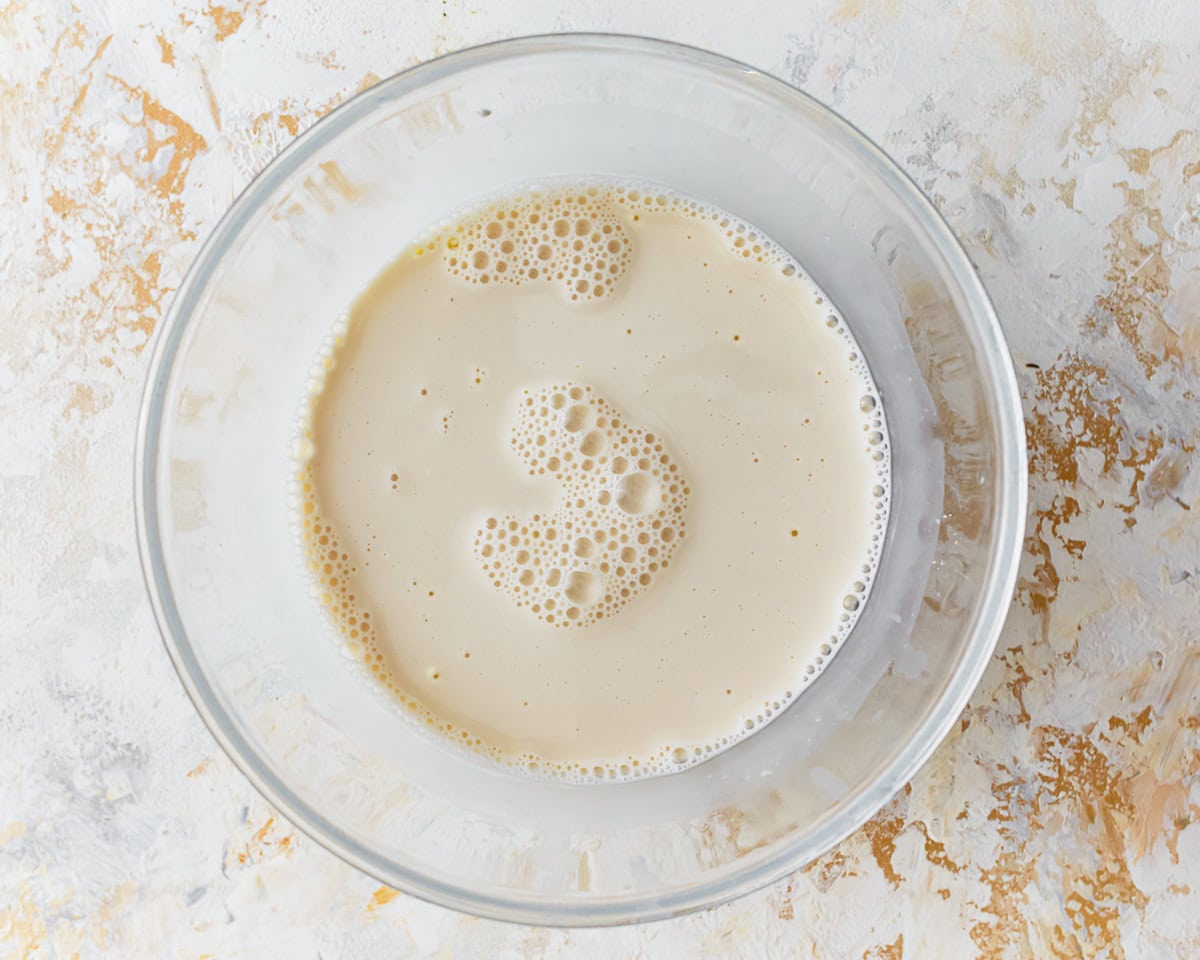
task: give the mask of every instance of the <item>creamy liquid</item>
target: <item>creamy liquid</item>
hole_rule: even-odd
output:
[[[764,237],[720,211],[677,197],[610,185],[576,186],[505,197],[403,253],[356,302],[320,359],[303,416],[298,513],[307,565],[348,653],[410,719],[455,744],[522,769],[579,780],[644,776],[702,760],[744,736],[782,709],[823,668],[853,625],[869,591],[887,513],[888,443],[877,393],[845,323],[795,263]]]

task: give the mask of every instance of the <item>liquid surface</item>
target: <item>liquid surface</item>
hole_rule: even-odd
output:
[[[407,717],[450,742],[528,771],[580,780],[644,776],[697,762],[738,740],[784,708],[823,667],[849,632],[869,592],[887,514],[888,442],[877,394],[846,325],[792,260],[745,224],[693,201],[616,186],[574,186],[499,200],[405,253],[359,298],[319,361],[302,415],[298,520],[307,566],[348,654]]]

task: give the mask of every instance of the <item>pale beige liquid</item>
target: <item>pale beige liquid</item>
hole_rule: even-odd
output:
[[[716,210],[623,188],[595,188],[511,198],[404,253],[361,297],[322,362],[305,415],[301,515],[307,561],[348,650],[413,720],[470,749],[525,768],[574,778],[638,776],[697,761],[746,735],[801,691],[846,637],[868,593],[887,512],[887,441],[877,396],[853,340],[822,294],[777,248]]]

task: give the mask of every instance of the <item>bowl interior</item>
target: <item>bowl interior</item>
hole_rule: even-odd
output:
[[[300,828],[383,881],[452,907],[506,919],[576,925],[646,919],[710,904],[761,885],[814,858],[858,826],[910,777],[952,723],[987,661],[1011,593],[1023,514],[1023,452],[1015,383],[993,313],[962,252],[927,202],[872,145],[830,112],[783,84],[716,56],[661,43],[613,37],[550,37],[508,42],[452,55],[386,81],[342,107],[295,143],[252,184],[214,234],[180,291],[157,345],[142,421],[139,505],[148,581],[169,649],[202,715],[241,768]],[[343,663],[330,629],[314,609],[289,525],[288,484],[297,413],[312,361],[334,321],[377,273],[420,233],[481,197],[562,176],[623,177],[659,184],[724,208],[771,235],[797,258],[845,315],[873,371],[889,420],[893,461],[891,522],[873,595],[851,638],[821,677],[774,722],[727,752],[673,776],[597,787],[533,781],[456,756],[414,732]]]

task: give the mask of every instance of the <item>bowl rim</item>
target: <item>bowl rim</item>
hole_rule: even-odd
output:
[[[996,312],[967,255],[944,218],[911,178],[866,135],[835,111],[785,81],[724,55],[673,41],[626,34],[593,32],[546,34],[508,38],[462,49],[405,69],[347,100],[295,138],[248,183],[202,244],[155,333],[137,425],[133,488],[140,562],[153,613],[169,657],[195,709],[225,754],[266,800],[311,840],[369,876],[425,901],[488,919],[547,926],[601,926],[658,920],[725,903],[777,881],[828,852],[867,821],[912,778],[946,736],[975,689],[991,657],[1011,601],[1021,555],[1027,500],[1027,457],[1019,390],[1011,358]],[[913,737],[874,781],[849,793],[839,814],[803,849],[785,844],[773,854],[722,879],[705,881],[665,893],[652,891],[587,900],[549,899],[540,893],[493,889],[486,893],[441,879],[374,853],[311,807],[298,792],[263,766],[229,714],[220,705],[190,643],[168,578],[161,534],[156,476],[167,387],[189,322],[228,244],[244,229],[265,200],[319,150],[382,103],[421,89],[424,84],[486,65],[532,54],[583,50],[636,55],[697,66],[730,75],[781,102],[817,113],[906,205],[952,273],[978,326],[977,336],[994,374],[993,414],[999,443],[998,489],[988,573],[971,636],[963,652],[955,681],[932,707]]]

